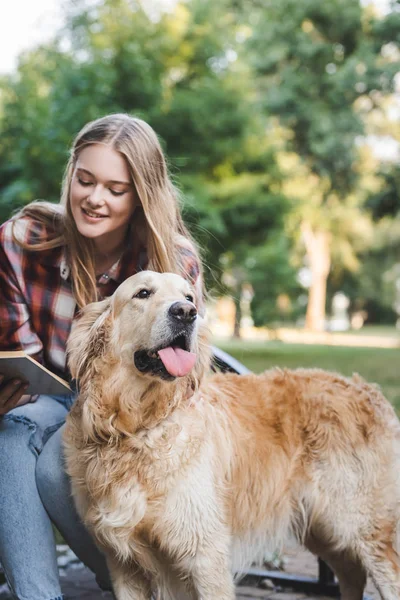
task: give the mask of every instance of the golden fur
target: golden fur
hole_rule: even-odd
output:
[[[68,418],[65,436],[66,459],[78,511],[107,557],[117,600],[149,600],[156,589],[161,600],[189,597],[204,600],[233,600],[235,584],[231,573],[241,573],[268,548],[279,546],[291,535],[328,562],[338,576],[343,600],[361,600],[367,573],[371,575],[384,600],[400,599],[400,564],[397,546],[400,488],[400,426],[394,412],[377,387],[355,376],[351,379],[317,369],[269,370],[260,375],[208,374],[209,352],[205,323],[198,317],[191,335],[191,349],[198,354],[196,363],[190,374],[168,381],[138,370],[132,357],[137,350],[159,348],[168,336],[168,309],[176,301],[188,303],[189,284],[176,275],[144,272],[127,279],[110,299],[89,305],[73,327],[68,349],[71,372],[79,380],[80,394]],[[149,289],[152,294],[144,299],[136,296],[141,289]]]

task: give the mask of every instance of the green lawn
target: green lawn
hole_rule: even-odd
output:
[[[302,367],[316,367],[335,371],[348,376],[355,372],[361,375],[370,382],[378,383],[386,396],[393,404],[400,414],[400,349],[362,348],[300,344],[290,344],[279,342],[254,342],[235,340],[214,340],[215,345],[226,351],[239,360],[254,372],[259,372],[274,366],[291,368]]]

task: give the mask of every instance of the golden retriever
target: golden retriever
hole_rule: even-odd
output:
[[[343,600],[361,600],[367,574],[371,575],[384,600],[400,599],[400,563],[397,547],[400,489],[400,425],[391,406],[376,386],[368,384],[357,375],[350,379],[317,369],[269,370],[260,375],[210,374],[207,332],[204,321],[197,313],[191,286],[179,276],[146,271],[128,278],[111,298],[87,306],[73,328],[68,345],[70,372],[79,382],[80,393],[67,421],[65,440],[66,461],[78,510],[107,558],[117,600],[149,600],[155,592],[161,600],[187,597],[205,600],[231,600],[235,597],[233,573],[241,573],[268,548],[276,548],[291,535],[326,561],[338,575]]]

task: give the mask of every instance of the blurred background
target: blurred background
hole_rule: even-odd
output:
[[[71,141],[85,122],[111,112],[128,112],[147,120],[157,132],[168,157],[173,181],[181,189],[184,219],[203,251],[206,283],[210,293],[208,315],[215,342],[257,371],[273,366],[320,366],[350,374],[355,371],[381,384],[388,397],[400,408],[399,368],[400,350],[400,1],[373,0],[185,0],[37,0],[30,4],[15,0],[0,12],[0,222],[6,220],[15,209],[35,199],[59,200],[62,175]]]

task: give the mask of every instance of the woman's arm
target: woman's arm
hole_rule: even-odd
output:
[[[40,340],[32,327],[29,312],[14,269],[11,262],[17,267],[22,261],[22,251],[19,247],[6,237],[5,226],[2,226],[0,234],[0,351],[24,350],[40,361],[41,357],[42,345]],[[0,373],[0,415],[4,414],[16,406],[32,401],[32,396],[24,395],[27,385],[18,380],[2,383],[3,379]]]

